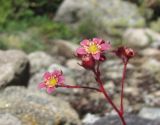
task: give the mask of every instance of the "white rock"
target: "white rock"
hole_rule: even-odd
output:
[[[26,54],[23,52],[19,50],[9,50],[5,51],[0,51],[0,73],[1,71],[0,78],[0,88],[2,85],[13,84],[11,83],[18,85],[22,85],[20,84],[26,85],[29,78],[29,61]]]
[[[146,107],[142,108],[142,109],[139,114],[139,116],[145,118],[154,120],[155,119],[160,119],[160,108],[153,108]]]
[[[90,113],[89,113],[83,118],[82,123],[87,124],[92,124],[98,120],[100,119],[100,117],[92,114]]]
[[[151,43],[153,43],[158,40],[160,40],[160,34],[157,33],[149,29],[144,29],[136,28],[138,29],[131,28],[129,29],[127,29],[124,34],[123,37],[124,40],[127,41],[128,44],[130,44],[130,46],[141,47],[145,47]]]

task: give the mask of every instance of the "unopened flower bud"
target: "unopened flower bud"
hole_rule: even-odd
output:
[[[125,64],[130,58],[132,58],[135,54],[135,53],[133,49],[125,47],[119,47],[118,49],[114,51],[116,55],[122,59]]]
[[[82,58],[82,62],[81,66],[82,66],[86,69],[93,69],[95,66],[95,61],[91,55],[84,55]]]

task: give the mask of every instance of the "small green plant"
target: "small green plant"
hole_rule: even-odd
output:
[[[4,33],[4,34],[0,36],[0,49],[4,49],[2,50],[9,49],[21,49],[28,53],[33,51],[40,50],[44,50],[46,46],[43,41],[41,37],[36,34],[32,33],[29,32],[31,31],[21,32],[8,33]]]
[[[62,23],[56,22],[47,18],[47,17],[40,18],[42,17],[40,17],[39,19],[37,18],[38,21],[34,20],[35,24],[33,22],[33,25],[39,27],[39,30],[40,34],[41,34],[50,39],[51,38],[56,39],[60,38],[58,39],[72,39],[70,38],[74,37],[74,32],[72,31],[71,30],[68,26]],[[37,23],[38,22],[40,23]]]
[[[5,44],[6,43],[0,40],[0,49],[5,50],[9,47]]]

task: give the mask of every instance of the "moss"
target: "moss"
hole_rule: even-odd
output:
[[[45,17],[37,17],[33,19],[30,19],[27,23],[27,20],[15,21],[10,22],[5,24],[4,27],[1,27],[0,30],[2,33],[0,36],[0,49],[4,49],[11,48],[21,49],[28,53],[29,52],[35,51],[38,50],[43,50],[48,47],[46,46],[48,45],[46,41],[48,41],[51,39],[66,39],[71,40],[72,38],[76,38],[74,31],[73,31],[66,25],[62,23],[55,22],[44,16]]]
[[[0,42],[0,49],[9,49],[7,48],[16,49],[21,49],[28,53],[34,51],[39,50],[43,50],[45,48],[44,44],[40,38],[33,33],[33,34],[26,32],[18,32],[14,33],[7,33],[0,36],[1,41]]]

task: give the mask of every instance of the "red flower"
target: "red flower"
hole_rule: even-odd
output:
[[[99,38],[93,38],[93,40],[91,41],[87,39],[84,40],[80,43],[81,47],[79,47],[76,51],[77,54],[80,55],[91,55],[95,60],[99,60],[101,56],[102,53],[107,50],[111,48],[109,47],[111,47],[109,43],[107,43],[103,40]]]
[[[64,75],[63,77],[62,71],[56,70],[54,71],[50,73],[51,72],[46,72],[43,77],[44,79],[45,80],[41,83],[40,83],[38,87],[41,89],[42,88],[46,88],[48,93],[52,93],[55,89],[56,85],[60,85],[63,84],[64,80]]]

